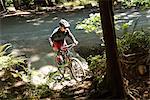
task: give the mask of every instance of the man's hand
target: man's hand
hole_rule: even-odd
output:
[[[79,42],[78,41],[74,41],[75,46],[78,45]]]
[[[49,42],[52,47],[53,47],[53,43],[51,39],[52,38],[49,38]]]
[[[53,42],[50,42],[50,44],[53,48]]]

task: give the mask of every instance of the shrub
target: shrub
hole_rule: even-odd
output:
[[[83,29],[86,31],[84,32],[90,33],[88,32],[93,32],[93,30],[96,34],[100,35],[102,32],[100,20],[100,14],[98,13],[94,13],[96,14],[91,14],[90,13],[89,18],[87,18],[82,21],[77,23],[76,29]]]
[[[12,92],[14,88],[14,84],[18,83],[17,82],[22,80],[19,71],[23,71],[25,74],[26,70],[25,72],[26,68],[25,69],[26,65],[26,58],[24,57],[19,56],[21,57],[19,57],[11,53],[11,50],[9,53],[9,49],[13,46],[10,44],[3,44],[5,45],[0,45],[0,78],[2,87],[0,87],[1,89],[0,94],[0,98],[2,99],[6,98],[5,99],[11,98],[12,97],[13,99],[14,94],[15,94],[17,93],[12,93]],[[8,88],[10,89],[5,89]],[[18,90],[19,92],[19,89]]]
[[[85,30],[86,33],[95,32],[98,36],[102,37],[102,31],[101,24],[100,19],[101,21],[100,14],[101,13],[94,13],[96,14],[91,13],[88,18],[86,18],[82,21],[77,22],[76,29],[81,29]],[[120,25],[117,24],[117,21],[115,21],[115,28],[116,30],[120,30],[121,29]],[[116,18],[118,18],[118,16],[113,16]]]
[[[125,52],[129,53],[133,53],[140,52],[144,50],[149,47],[150,41],[150,36],[148,32],[140,31],[135,31],[132,33],[129,32],[125,33],[124,34],[121,38],[117,40],[118,48],[120,53],[125,53]]]
[[[10,69],[15,67],[16,66],[25,68],[23,67],[26,67],[21,65],[25,65],[26,58],[24,57],[19,56],[21,57],[19,57],[15,55],[8,52],[8,50],[12,47],[11,44],[6,44],[4,45],[0,45],[0,70],[6,69]]]
[[[37,84],[32,84],[31,79],[35,72],[38,73],[39,76],[41,74],[37,71],[33,70],[28,71],[27,63],[26,65],[27,60],[25,57],[21,56],[17,56],[12,53],[10,49],[13,46],[10,44],[3,44],[5,45],[0,45],[0,81],[1,79],[0,86],[0,99],[11,99],[15,98],[20,99],[38,99],[46,97],[51,95],[52,91],[51,90],[47,84],[41,84],[35,85]],[[44,79],[48,79],[46,80],[48,83],[52,82],[52,79],[51,79],[54,75],[56,73],[49,73],[49,75],[44,77],[47,77],[42,80],[42,78],[40,78],[41,80],[39,81],[43,81]],[[15,86],[15,84],[17,84],[19,83],[21,85]],[[17,70],[20,69],[22,70]]]
[[[136,7],[149,8],[150,6],[150,0],[121,0],[121,1],[124,7],[125,6],[127,8]]]
[[[103,80],[105,74],[106,66],[106,59],[105,55],[101,56],[99,55],[97,55],[93,57],[92,56],[88,57],[89,67],[90,70],[92,71],[94,78],[100,82]]]
[[[138,19],[136,20],[135,21],[131,20],[127,23],[122,23],[122,25],[118,25],[116,20],[115,23],[116,25],[115,26],[116,30],[122,30],[123,33],[122,36],[117,39],[117,41],[119,53],[127,52],[131,53],[132,52],[138,52],[139,50],[143,50],[149,46],[150,42],[150,37],[149,32],[145,32],[144,30],[140,31],[135,31],[136,26],[138,21]],[[85,32],[89,33],[94,31],[98,36],[102,37],[102,31],[100,21],[100,14],[98,13],[94,13],[96,14],[91,14],[90,13],[89,18],[87,18],[82,21],[77,23],[76,29],[84,29],[85,31]],[[133,29],[132,32],[128,32],[129,27],[131,26],[133,25]],[[120,16],[115,16],[116,18]],[[134,23],[134,25],[132,24]]]

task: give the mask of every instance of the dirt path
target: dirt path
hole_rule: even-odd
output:
[[[81,83],[70,86],[66,86],[62,89],[61,90],[57,90],[52,98],[53,99],[60,100],[65,99],[63,100],[67,99],[71,100],[69,99],[74,100],[84,100],[88,99],[88,98],[90,94],[91,85],[91,81],[84,81]]]

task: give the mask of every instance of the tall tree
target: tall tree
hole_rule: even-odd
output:
[[[5,0],[0,0],[0,11],[6,11]]]
[[[119,64],[117,50],[116,38],[114,24],[114,16],[113,9],[112,0],[99,0],[100,10],[101,20],[103,33],[105,44],[106,49],[106,53],[107,61],[106,59],[107,67],[107,73],[106,77],[107,83],[107,87],[111,93],[112,94],[112,98],[123,99],[124,97],[125,92],[124,91],[122,76]]]
[[[16,10],[19,10],[20,8],[20,2],[19,1],[21,0],[12,0],[13,2],[13,4]]]

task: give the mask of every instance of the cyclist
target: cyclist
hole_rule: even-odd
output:
[[[68,37],[73,41],[73,45],[75,46],[79,43],[78,42],[71,32],[69,28],[70,26],[69,21],[68,23],[65,19],[61,19],[59,22],[59,27],[58,27],[55,29],[54,30],[52,34],[50,35],[49,40],[50,44],[55,52],[56,50],[57,52],[56,61],[58,65],[62,65],[66,63],[65,58],[66,56],[65,55],[61,55],[61,54],[60,50],[64,48],[63,47],[67,46],[66,37]],[[80,61],[78,59],[75,58],[71,60],[73,61],[80,65],[80,67],[78,65],[79,69],[81,67],[81,70],[83,74],[85,74]],[[76,74],[75,70],[71,70],[71,68],[76,67],[76,64],[73,64],[74,66],[70,68],[69,68],[72,74],[72,75],[75,79],[76,81],[77,79],[77,75],[79,74],[75,75]],[[63,70],[61,70],[61,66],[59,67],[58,68],[58,69],[60,72],[63,78],[65,78],[64,73],[66,72]]]
[[[49,39],[50,44],[53,48],[54,51],[59,51],[63,46],[67,45],[66,38],[67,36],[70,37],[74,44],[75,45],[79,44],[78,43],[78,42],[75,38],[71,32],[69,28],[70,26],[69,22],[64,19],[61,19],[59,22],[59,27],[58,27],[55,29],[54,30],[50,36]]]

